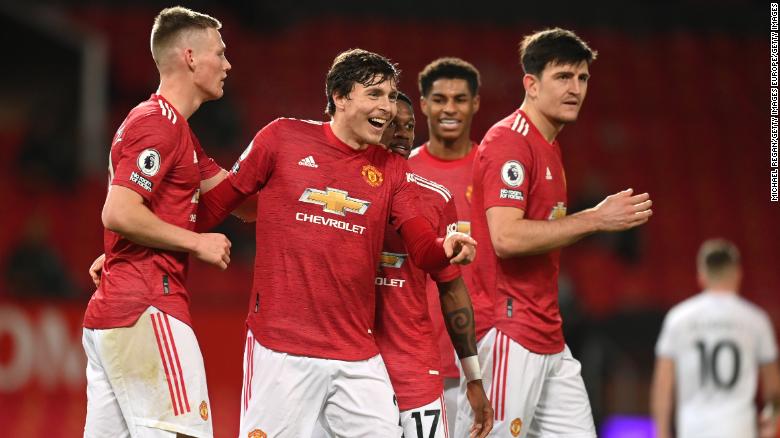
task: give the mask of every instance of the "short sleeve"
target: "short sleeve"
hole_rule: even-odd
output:
[[[438,227],[438,235],[443,237],[450,233],[457,230],[457,211],[453,201],[451,197],[445,204],[440,216],[439,226]],[[451,281],[461,276],[460,266],[451,264],[440,271],[430,274],[430,276],[435,282],[446,282]]]
[[[669,312],[665,318],[655,348],[656,357],[674,358],[676,354],[674,342],[675,334],[674,335],[675,327],[674,321],[675,320],[673,312]]]
[[[196,136],[191,132],[191,136],[195,150],[196,159],[198,164],[198,168],[200,173],[200,177],[201,181],[211,178],[219,173],[222,169],[217,163],[204,152]]]
[[[483,151],[480,157],[480,171],[477,177],[482,181],[474,182],[482,184],[484,196],[484,208],[486,209],[497,206],[505,206],[519,208],[525,210],[530,182],[529,170],[533,168],[533,159],[530,148],[525,138],[507,129],[499,129],[492,135],[486,136],[480,147]]]
[[[762,312],[760,317],[757,321],[759,325],[758,328],[758,358],[759,363],[763,364],[771,362],[777,359],[777,346],[774,331],[770,320],[766,314]]]
[[[111,152],[112,157],[113,173],[111,184],[126,187],[141,195],[146,201],[150,200],[166,175],[180,159],[179,143],[180,145],[179,129],[166,118],[157,116],[148,116],[139,119],[124,128],[123,134],[117,137]]]
[[[415,183],[410,181],[412,175],[405,160],[399,158],[395,161],[399,163],[394,170],[396,174],[395,185],[392,190],[392,197],[390,209],[390,224],[398,231],[402,224],[411,219],[420,215],[417,205],[419,204],[418,188]]]
[[[272,151],[280,138],[278,121],[274,121],[259,131],[234,164],[228,176],[229,182],[240,192],[246,195],[252,194],[260,190],[270,178],[275,160],[275,156]]]

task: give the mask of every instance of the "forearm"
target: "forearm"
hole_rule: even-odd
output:
[[[257,216],[258,194],[254,194],[245,200],[245,201],[232,211],[232,215],[240,219],[245,222],[254,222],[257,220]]]
[[[774,416],[780,414],[780,373],[777,360],[769,363],[763,364],[759,368],[761,388],[761,393],[764,406],[771,406],[770,408]]]
[[[250,215],[253,221],[256,217],[257,199],[257,195],[253,196],[244,202],[246,196],[237,190],[228,179],[223,179],[221,182],[205,193],[201,195],[198,206],[197,227],[197,231],[208,231],[220,223],[228,216],[232,213],[243,219],[241,215],[235,212],[240,211],[247,215],[246,210],[254,208],[254,212]]]
[[[592,233],[597,231],[596,222],[591,211],[587,210],[555,220],[541,220],[517,219],[512,223],[506,224],[495,236],[491,236],[496,254],[501,258],[505,258],[546,253],[555,249],[567,246]]]
[[[674,374],[673,363],[669,358],[660,358],[656,362],[651,391],[650,409],[656,428],[658,438],[671,438],[671,429],[673,409]]]
[[[437,282],[440,296],[441,310],[448,333],[459,358],[463,358],[476,355],[477,351],[473,307],[466,287],[461,276],[448,282]]]
[[[415,265],[426,272],[434,272],[440,270],[449,265],[449,260],[445,253],[443,246],[443,239],[438,238],[429,223],[421,217],[416,217],[407,221],[400,227],[399,231],[409,254],[410,258]]]

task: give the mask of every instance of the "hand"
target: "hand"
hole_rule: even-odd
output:
[[[105,254],[102,254],[96,258],[91,265],[89,269],[89,274],[92,280],[96,287],[99,287],[102,271],[103,266],[105,262]]]
[[[643,224],[648,221],[652,213],[651,207],[652,203],[648,193],[633,195],[633,189],[628,189],[609,196],[592,209],[598,218],[600,231],[623,231]]]
[[[774,415],[774,411],[771,404],[768,404],[762,411],[760,416],[759,423],[759,438],[775,438],[777,435],[778,426],[777,421],[777,416]]]
[[[472,262],[476,256],[476,248],[477,242],[466,234],[458,232],[456,232],[447,236],[443,244],[446,256],[450,259],[450,263],[466,265]]]
[[[487,397],[482,384],[482,379],[472,381],[467,383],[467,397],[472,409],[474,413],[474,422],[470,431],[470,438],[484,438],[489,434],[493,427],[493,423],[494,411]]]
[[[192,252],[196,258],[202,261],[216,266],[222,270],[225,270],[230,262],[230,251],[231,243],[224,234],[214,233],[200,233],[195,248]]]

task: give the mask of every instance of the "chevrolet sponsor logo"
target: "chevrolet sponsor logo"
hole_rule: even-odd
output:
[[[325,191],[309,188],[305,190],[299,199],[299,201],[323,206],[323,210],[328,213],[336,214],[342,216],[346,216],[346,211],[363,215],[369,206],[371,202],[354,198],[348,197],[348,192],[341,190],[327,187]]]
[[[380,256],[380,264],[382,267],[395,268],[400,268],[403,264],[408,254],[403,254],[386,252],[382,252]]]
[[[375,286],[399,287],[403,287],[406,280],[402,279],[396,279],[381,277],[375,277]]]

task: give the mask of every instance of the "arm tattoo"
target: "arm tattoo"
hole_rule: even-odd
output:
[[[477,354],[475,330],[473,310],[470,306],[453,310],[445,314],[445,324],[453,345],[459,358],[471,356]]]

